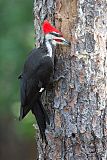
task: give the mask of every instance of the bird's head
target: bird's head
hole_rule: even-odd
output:
[[[55,47],[57,44],[66,45],[70,45],[70,41],[69,43],[63,36],[61,32],[54,27],[53,27],[46,19],[42,25],[42,28],[45,36],[45,40],[48,41],[50,41]]]

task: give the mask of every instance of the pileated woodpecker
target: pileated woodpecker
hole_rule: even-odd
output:
[[[54,27],[53,27],[46,19],[42,25],[42,28],[45,36],[44,37],[44,43],[38,48],[33,49],[27,58],[27,59],[25,62],[22,74],[19,76],[20,82],[21,101],[21,105],[20,112],[19,120],[22,120],[27,114],[30,110],[31,110],[33,114],[34,114],[37,121],[37,123],[39,127],[42,140],[44,139],[46,140],[45,132],[46,126],[46,121],[49,125],[49,122],[50,124],[48,116],[45,110],[41,101],[41,96],[42,94],[46,89],[50,81],[50,77],[52,76],[53,72],[53,68],[54,68],[53,64],[52,55],[53,47],[57,45],[55,44],[60,44],[69,45],[70,43],[64,39],[60,31],[59,31]]]

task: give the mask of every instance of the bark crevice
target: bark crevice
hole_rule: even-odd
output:
[[[46,16],[48,17],[49,21],[56,25],[57,28],[61,30],[65,38],[71,41],[71,48],[62,47],[58,47],[55,54],[58,60],[56,64],[54,77],[65,76],[65,79],[60,80],[55,86],[52,92],[47,93],[47,102],[44,102],[48,105],[48,109],[50,114],[51,126],[47,127],[46,135],[48,140],[48,144],[45,149],[45,147],[39,139],[38,143],[39,147],[38,147],[40,156],[39,159],[42,160],[44,159],[44,152],[46,155],[46,159],[49,160],[53,159],[58,160],[62,159],[67,160],[89,160],[93,159],[98,160],[106,160],[107,158],[107,101],[107,34],[107,2],[103,0],[98,1],[94,0],[81,0],[83,1],[71,0],[40,0],[42,1],[35,0],[34,6],[35,24],[34,22],[36,33],[36,41],[37,47],[42,40],[41,32],[42,33],[40,25],[43,21]],[[39,21],[37,18],[38,15]]]

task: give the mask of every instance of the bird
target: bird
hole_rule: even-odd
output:
[[[31,51],[26,59],[21,73],[19,77],[20,81],[20,100],[21,102],[19,120],[21,121],[28,113],[30,111],[33,113],[36,119],[40,132],[41,138],[46,141],[46,137],[45,132],[46,128],[46,124],[50,124],[50,121],[47,113],[42,103],[41,95],[42,95],[45,90],[47,90],[50,80],[53,75],[54,70],[53,55],[53,48],[55,48],[57,44],[62,45],[70,45],[70,42],[65,39],[60,31],[50,24],[48,20],[44,20],[43,25],[42,23],[42,28],[44,35],[44,41],[39,48],[35,48]]]

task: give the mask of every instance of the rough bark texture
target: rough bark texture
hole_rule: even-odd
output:
[[[54,97],[48,96],[48,103],[50,108],[50,112],[51,126],[48,126],[46,133],[48,141],[48,145],[42,144],[39,137],[38,142],[39,160],[44,160],[42,159],[51,160],[107,160],[107,93],[107,28],[107,0],[55,0],[35,0],[34,5],[35,24],[36,34],[36,40],[38,45],[41,40],[41,30],[40,25],[43,21],[46,15],[51,22],[55,22],[57,28],[59,28],[64,35],[64,37],[72,42],[71,48],[67,48],[63,47],[57,49],[56,54],[58,59],[56,67],[55,76],[56,77],[64,75],[66,79],[63,79],[55,86],[54,91]]]

